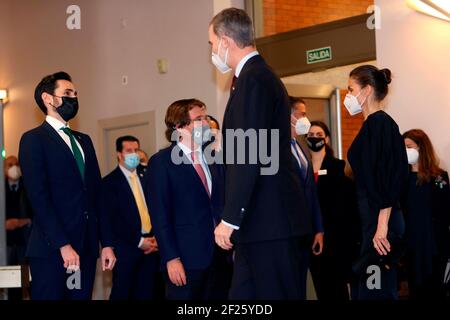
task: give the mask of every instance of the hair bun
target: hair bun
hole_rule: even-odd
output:
[[[383,69],[381,69],[380,72],[382,73],[387,84],[390,84],[392,80],[391,75],[391,71],[389,69],[385,68]]]

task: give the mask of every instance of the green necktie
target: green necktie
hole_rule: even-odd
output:
[[[76,142],[71,129],[67,127],[64,127],[60,129],[69,136],[73,154],[75,158],[78,167],[82,178],[84,180],[85,165],[81,151]]]

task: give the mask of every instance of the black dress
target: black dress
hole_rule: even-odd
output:
[[[350,178],[346,177],[344,172],[345,161],[337,159],[327,153],[321,165],[320,173],[317,177],[317,188],[324,229],[324,245],[322,253],[317,256],[311,253],[310,270],[318,299],[323,301],[340,300],[349,300],[348,284],[351,278],[351,263],[359,254],[360,228],[354,183]]]
[[[354,174],[357,191],[358,205],[362,229],[362,237],[361,254],[373,248],[372,240],[377,229],[379,210],[386,208],[392,208],[388,229],[388,237],[402,237],[404,232],[404,221],[400,206],[401,196],[405,189],[408,175],[408,165],[405,145],[397,124],[385,111],[379,111],[372,114],[367,118],[351,146],[348,153],[348,158]],[[397,294],[395,269],[386,270],[381,268],[380,288],[368,288],[365,278],[361,279],[355,298],[364,299],[397,299]]]
[[[408,275],[408,281],[409,295],[411,299],[445,299],[446,291],[443,281],[447,261],[449,257],[450,235],[449,227],[450,223],[450,196],[448,174],[445,172],[429,181],[417,185],[417,173],[410,172],[408,191],[404,206],[406,229],[407,250],[406,261],[406,267]]]

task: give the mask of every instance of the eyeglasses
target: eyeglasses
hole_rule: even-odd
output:
[[[197,117],[191,120],[193,122],[201,122],[206,121],[208,122],[212,119],[208,116],[200,116],[198,117]]]

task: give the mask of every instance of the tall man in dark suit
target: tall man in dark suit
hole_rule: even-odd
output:
[[[35,99],[39,108],[46,114],[45,123],[27,132],[21,138],[19,156],[25,187],[32,206],[34,217],[27,253],[29,259],[32,279],[31,294],[33,299],[49,299],[53,300],[74,299],[91,299],[99,247],[99,238],[103,247],[101,255],[103,269],[112,269],[116,260],[112,248],[112,238],[108,231],[109,221],[99,214],[98,193],[101,187],[101,177],[95,152],[91,139],[87,135],[70,129],[68,121],[76,116],[78,109],[77,93],[69,75],[63,71],[42,78],[35,90]]]
[[[215,240],[223,249],[229,249],[235,244],[235,264],[230,299],[299,299],[303,297],[300,275],[300,247],[312,233],[311,216],[305,200],[303,186],[296,170],[297,165],[290,149],[290,111],[288,97],[284,86],[256,50],[252,23],[245,11],[233,8],[221,12],[212,19],[209,28],[209,41],[212,47],[212,61],[221,72],[234,71],[233,88],[225,112],[223,126],[223,141],[226,163],[225,194],[225,205],[222,220],[215,230]],[[248,159],[255,155],[250,153],[255,147],[250,138],[240,145],[234,145],[242,130],[257,137],[257,146],[271,151],[271,160],[279,166],[272,172],[266,171],[268,164],[260,158],[253,162]],[[240,163],[235,158],[246,158],[245,164]],[[238,154],[243,149],[245,154]]]
[[[119,165],[110,174],[103,178],[102,199],[101,211],[110,216],[115,245],[114,250],[118,260],[113,273],[113,284],[110,299],[114,300],[121,299],[152,299],[155,279],[158,266],[157,244],[153,233],[151,221],[142,186],[142,178],[136,170],[140,162],[138,153],[139,147],[139,140],[132,136],[121,136],[116,141],[116,148]]]
[[[306,105],[303,99],[295,97],[289,97],[291,109],[291,151],[295,158],[298,165],[297,170],[303,184],[308,207],[312,215],[314,239],[310,241],[312,242],[312,249],[309,243],[306,243],[301,250],[302,257],[301,262],[301,276],[303,287],[302,291],[306,294],[307,271],[309,266],[311,248],[314,255],[321,255],[323,247],[323,237],[324,231],[320,206],[315,179],[312,162],[308,148],[305,144],[305,136],[308,132],[311,126],[306,114]]]
[[[214,227],[220,219],[223,203],[223,175],[220,165],[213,163],[209,164],[201,146],[206,142],[208,125],[208,118],[205,112],[206,107],[203,102],[195,99],[185,99],[176,101],[169,106],[165,119],[167,140],[173,142],[171,146],[158,152],[150,159],[146,177],[147,181],[147,198],[152,216],[152,220],[161,255],[162,267],[167,277],[167,293],[168,299],[183,300],[196,300],[208,298],[208,292],[211,267],[215,250],[214,235]]]

